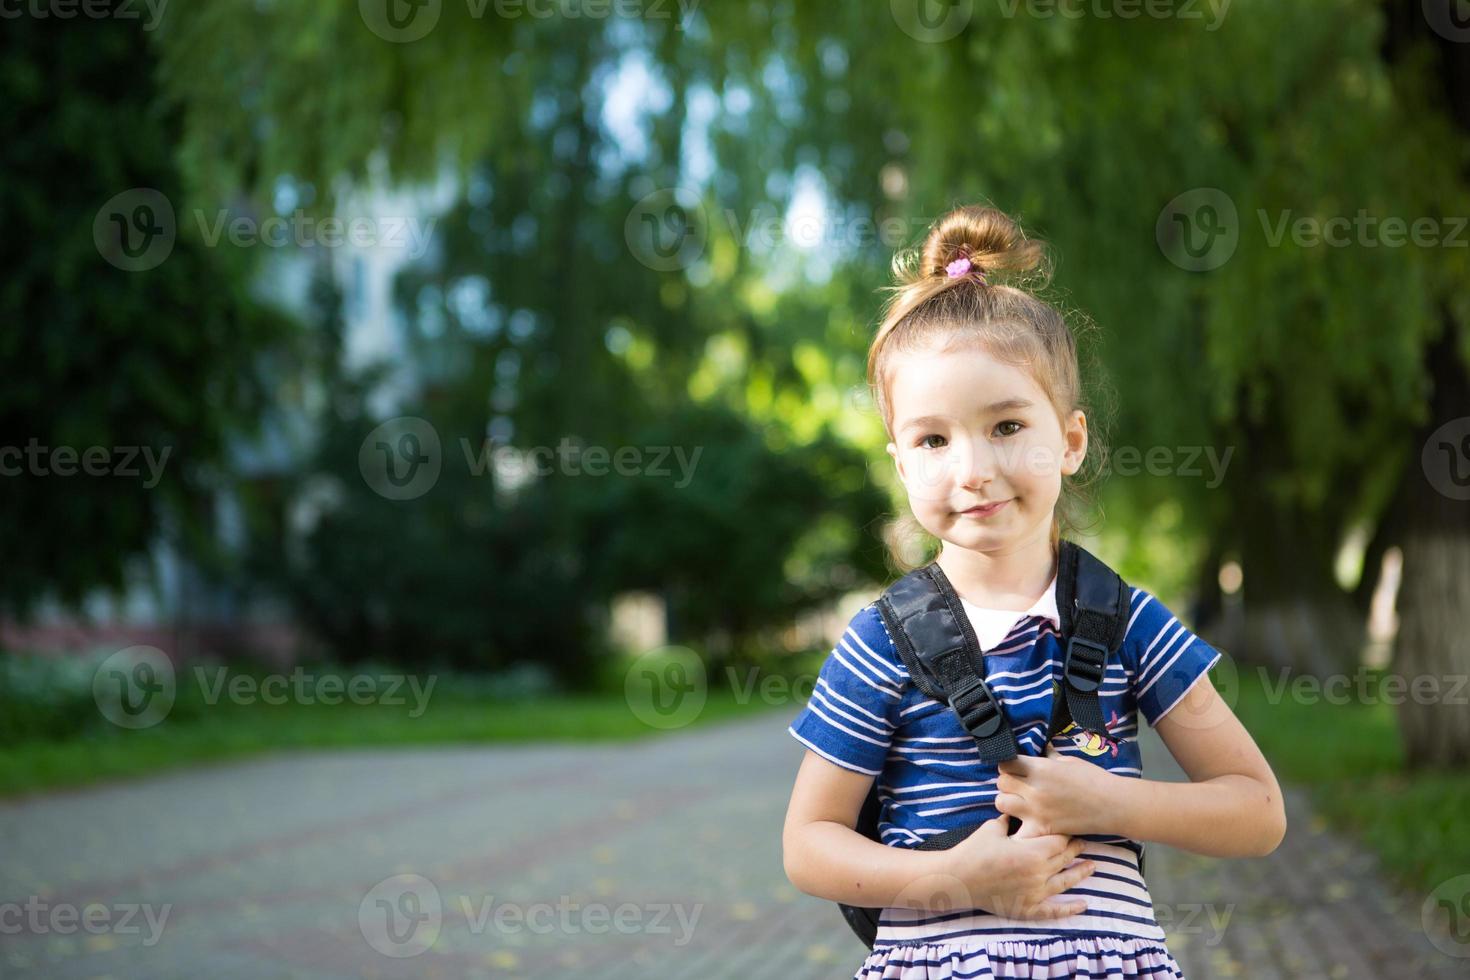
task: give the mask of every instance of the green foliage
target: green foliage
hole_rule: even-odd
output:
[[[147,40],[134,21],[25,17],[6,21],[7,56],[0,68],[0,98],[6,106],[9,134],[0,149],[0,212],[7,216],[3,248],[5,282],[0,291],[0,360],[6,380],[0,387],[0,442],[8,449],[37,447],[39,465],[7,456],[0,542],[6,570],[0,577],[0,610],[24,613],[44,594],[73,601],[95,585],[121,585],[127,563],[165,533],[199,554],[207,553],[207,521],[199,506],[216,479],[229,434],[251,429],[268,395],[258,356],[289,339],[288,326],[246,296],[247,261],[237,252],[180,239],[162,264],[144,271],[124,271],[105,260],[93,236],[94,220],[110,199],[133,188],[151,188],[182,209],[173,151],[179,120],[156,105]],[[94,447],[105,456],[106,476],[85,475],[76,462]],[[58,448],[72,453],[71,464],[48,454]],[[144,451],[160,464],[152,475]]]
[[[1276,700],[1267,695],[1281,686],[1281,677],[1242,671],[1236,712],[1267,756],[1280,780],[1308,785],[1322,819],[1354,834],[1383,859],[1385,865],[1407,889],[1426,894],[1444,881],[1461,874],[1470,860],[1470,785],[1462,772],[1442,771],[1403,772],[1403,747],[1392,704],[1380,698],[1374,703],[1307,702],[1289,695]],[[1364,686],[1370,692],[1383,692],[1384,673],[1366,672]]]
[[[546,480],[460,536],[455,510],[490,508],[488,482],[394,508],[363,494],[344,444],[315,469],[344,481],[348,502],[313,537],[310,563],[284,577],[335,644],[406,650],[427,630],[437,651],[468,642],[470,663],[502,663],[516,644],[478,634],[462,572],[484,574],[498,548],[498,583],[531,571],[590,605],[629,585],[666,591],[682,628],[746,635],[863,577],[884,578],[872,532],[891,478],[862,475],[843,443],[882,462],[882,432],[857,395],[888,256],[954,203],[990,199],[1058,247],[1057,300],[1096,320],[1097,390],[1123,393],[1107,428],[1114,448],[1234,451],[1224,483],[1171,474],[1114,475],[1104,490],[1111,554],[1156,588],[1187,589],[1197,557],[1242,551],[1242,528],[1312,524],[1313,534],[1281,545],[1317,573],[1347,527],[1374,519],[1403,468],[1402,431],[1424,414],[1425,352],[1436,331],[1465,322],[1466,249],[1309,246],[1275,236],[1280,220],[1467,214],[1465,141],[1443,112],[1426,48],[1387,61],[1381,7],[1371,0],[1235,0],[1225,18],[1009,16],[982,3],[952,40],[925,44],[885,12],[799,0],[769,5],[704,5],[686,19],[496,17],[494,8],[444,3],[437,25],[417,41],[386,41],[352,0],[308,4],[206,4],[172,9],[154,38],[162,100],[145,119],[109,110],[155,158],[166,153],[160,119],[177,121],[179,178],[164,189],[193,202],[260,201],[288,177],[319,211],[339,207],[351,189],[421,187],[449,175],[457,201],[437,226],[434,250],[395,283],[405,352],[437,424],[478,444],[485,431],[520,445],[706,445],[724,455],[700,464],[723,482],[675,489],[648,481]],[[1159,214],[1174,197],[1201,188],[1217,188],[1236,208],[1239,243],[1229,261],[1201,273],[1176,267],[1159,238]],[[638,200],[676,187],[689,189],[704,248],[682,268],[661,271],[640,260],[625,225]],[[208,377],[198,386],[145,384],[168,421],[203,420],[190,457],[207,460],[228,399]],[[817,184],[828,210],[818,249],[765,239],[760,219],[784,215],[802,181]],[[97,521],[68,512],[67,524],[121,545],[146,538],[152,496]],[[230,380],[253,340],[217,327],[223,350],[190,350]],[[6,74],[21,106],[40,105],[38,65],[20,62]],[[185,234],[165,268],[197,280],[198,243]],[[393,631],[349,600],[409,606]],[[103,548],[48,548],[51,563],[91,565]],[[95,169],[107,187],[158,182],[123,179],[105,151]],[[404,550],[457,547],[482,555],[436,561]],[[417,597],[412,580],[457,598],[450,609]],[[131,329],[142,314],[111,297],[103,306]],[[551,616],[563,625],[587,618],[559,599]],[[634,140],[612,131],[610,109],[637,125]],[[218,293],[190,289],[206,323]],[[525,558],[527,543],[544,538],[555,558]],[[898,237],[862,236],[893,218]],[[200,413],[186,399],[205,389],[215,394]],[[749,420],[750,432],[724,422],[720,411]],[[20,364],[46,356],[11,345]],[[121,377],[154,378],[146,362]],[[138,354],[102,350],[102,364]]]
[[[612,480],[564,479],[558,495],[567,500],[583,531],[577,550],[587,558],[594,591],[605,596],[632,589],[665,589],[679,642],[696,642],[715,629],[741,641],[758,629],[788,622],[797,613],[883,576],[881,549],[871,527],[885,501],[869,480],[863,457],[828,434],[809,444],[778,451],[769,446],[770,434],[729,410],[694,404],[678,414],[653,421],[635,433],[630,445],[669,447],[692,463],[685,478],[670,458],[671,475]]]
[[[0,797],[115,778],[144,776],[192,764],[245,757],[264,752],[330,748],[489,744],[556,741],[631,740],[668,732],[652,728],[630,711],[618,677],[616,689],[577,695],[548,690],[544,674],[521,667],[494,674],[437,671],[418,674],[419,690],[428,692],[422,707],[410,697],[403,704],[248,703],[203,703],[197,685],[183,682],[173,709],[159,725],[141,730],[122,730],[102,722],[91,699],[89,677],[85,705],[77,699],[73,722],[63,726],[4,730],[16,737],[0,737]],[[746,716],[771,707],[760,698],[741,699],[723,690],[713,690],[692,725],[703,725]],[[316,680],[329,675],[347,677],[379,672],[370,664],[350,669],[321,665],[309,668]],[[32,689],[27,687],[20,702],[8,701],[0,689],[0,709],[27,704]],[[4,656],[0,656],[0,679],[13,676]],[[35,666],[21,668],[35,678],[41,675]]]
[[[378,422],[349,405],[348,414],[328,416],[317,456],[297,478],[291,497],[302,493],[321,503],[321,515],[296,548],[261,540],[251,563],[261,577],[286,595],[303,621],[341,663],[375,660],[402,665],[435,665],[471,670],[497,670],[519,661],[535,660],[553,671],[559,683],[585,688],[588,660],[599,648],[591,629],[595,598],[585,592],[575,555],[560,542],[559,519],[546,495],[529,495],[514,503],[496,499],[493,474],[475,474],[460,453],[465,430],[431,411],[419,410],[438,430],[443,449],[441,474],[424,496],[405,500],[385,499],[368,484],[359,463],[359,449]]]

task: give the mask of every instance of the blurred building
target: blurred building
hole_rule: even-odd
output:
[[[44,601],[29,624],[0,619],[0,649],[59,654],[144,644],[157,647],[179,661],[247,653],[283,664],[295,658],[305,641],[282,601],[253,593],[242,583],[217,581],[183,556],[165,531],[128,570],[126,587],[119,593],[99,589],[75,607]],[[431,189],[406,193],[376,192],[345,198],[337,212],[357,221],[362,234],[344,234],[339,244],[322,244],[291,233],[267,244],[264,234],[252,247],[267,249],[255,290],[258,296],[305,324],[313,323],[312,288],[319,276],[328,276],[342,294],[342,367],[350,373],[370,363],[386,363],[391,370],[374,393],[371,409],[386,416],[418,384],[414,364],[406,355],[405,335],[391,297],[395,274],[422,254],[415,246],[431,245],[432,222],[453,201],[454,185],[447,178]],[[241,484],[217,493],[213,503],[218,542],[227,550],[238,550],[245,542],[239,490],[245,483],[272,484],[297,471],[315,448],[314,418],[325,394],[319,381],[303,371],[282,377],[258,436],[231,446],[232,470]],[[309,492],[287,503],[287,534],[300,534],[311,527],[323,502]],[[275,218],[290,217],[311,203],[310,192],[283,180],[272,203]],[[246,217],[260,223],[273,215],[231,212],[231,218]],[[293,230],[312,226],[303,220]]]

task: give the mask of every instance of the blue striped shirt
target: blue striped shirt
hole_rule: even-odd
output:
[[[815,753],[843,768],[877,777],[880,840],[893,846],[913,847],[929,836],[994,819],[997,767],[981,763],[976,745],[948,705],[928,697],[911,682],[874,603],[859,609],[824,663],[808,703],[789,728],[791,734]],[[1188,629],[1154,595],[1133,588],[1126,637],[1119,652],[1109,658],[1099,697],[1109,739],[1065,729],[1052,739],[1061,754],[1086,759],[1119,775],[1142,778],[1136,713],[1154,726],[1217,661],[1220,654]],[[1002,701],[1022,755],[1042,756],[1054,698],[1059,688],[1064,652],[1055,615],[1042,614],[1041,604],[1022,616],[1007,636],[983,655],[987,682]],[[1088,913],[1046,923],[1016,923],[989,916],[1005,935],[1083,931],[1162,939],[1136,861],[1142,845],[1113,835],[1083,835],[1100,871],[1070,894],[1090,895]],[[889,908],[884,921],[919,921],[923,914]],[[966,933],[981,931],[969,920],[959,924]],[[1111,871],[1114,881],[1098,876]]]

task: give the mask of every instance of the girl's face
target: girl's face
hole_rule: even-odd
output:
[[[1086,420],[1081,411],[1073,411],[1064,429],[1049,399],[1028,371],[996,360],[984,349],[962,349],[945,353],[932,349],[924,352],[895,353],[889,380],[894,442],[887,444],[917,521],[933,535],[956,546],[978,552],[1009,551],[1012,546],[1048,539],[1063,476],[1077,472],[1086,453]],[[1001,504],[987,513],[971,511],[978,505]]]

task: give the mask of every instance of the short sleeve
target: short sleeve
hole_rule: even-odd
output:
[[[876,606],[869,604],[855,615],[820,668],[809,702],[788,729],[796,739],[821,756],[845,769],[876,776],[881,772],[899,718],[898,711],[909,676],[899,660]]]
[[[1135,696],[1138,707],[1150,726],[1155,726],[1218,661],[1220,653],[1189,629],[1162,603],[1147,591],[1135,589],[1131,605],[1132,611],[1124,646],[1130,653]]]

